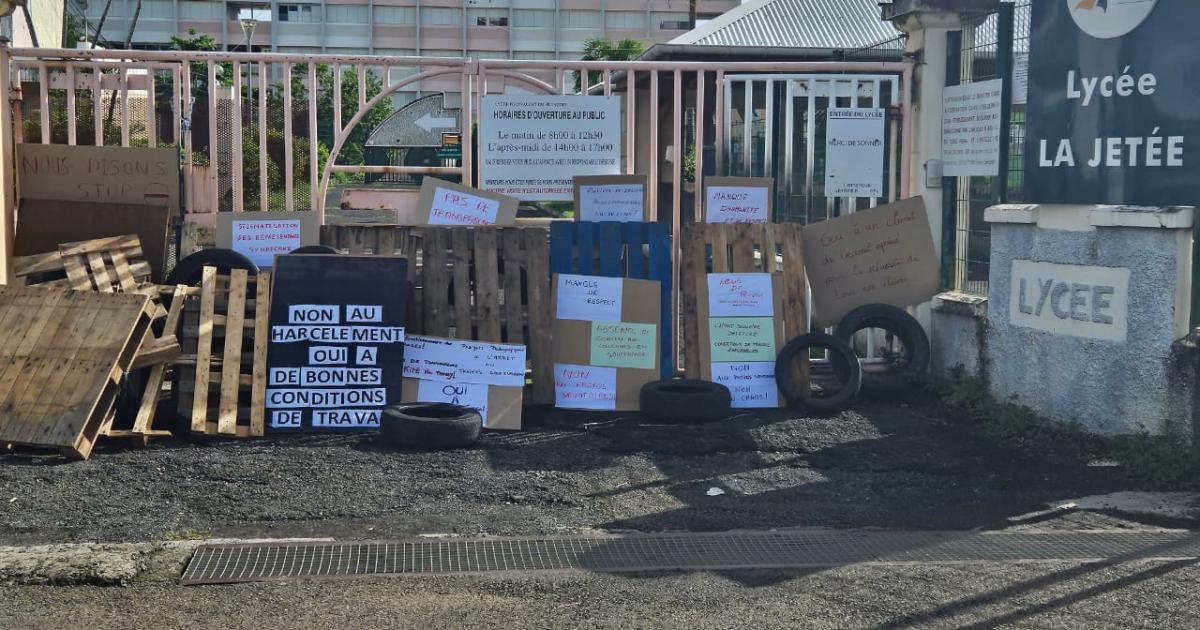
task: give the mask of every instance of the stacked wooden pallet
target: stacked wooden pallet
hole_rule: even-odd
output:
[[[264,435],[265,391],[267,377],[266,358],[270,294],[270,276],[267,272],[252,277],[244,270],[233,270],[227,275],[219,274],[216,268],[204,267],[198,300],[190,300],[184,308],[181,341],[183,354],[178,361],[175,384],[177,414],[190,420],[191,433],[201,435],[235,437],[255,437]]]

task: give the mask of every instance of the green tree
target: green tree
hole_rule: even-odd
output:
[[[581,59],[585,61],[630,61],[639,58],[645,51],[644,45],[639,41],[631,39],[623,39],[617,42],[604,38],[597,37],[585,40],[583,53]],[[588,86],[594,85],[599,82],[601,73],[594,71],[588,71]],[[576,77],[576,92],[583,91],[580,80],[580,76]]]
[[[337,162],[343,164],[364,164],[364,151],[367,138],[393,111],[392,99],[386,98],[367,112],[352,131],[340,150]],[[317,139],[328,148],[332,148],[334,141],[334,80],[332,68],[327,65],[317,65],[316,72],[318,89],[317,102]],[[308,69],[306,64],[298,64],[293,67],[292,82],[293,112],[293,130],[307,132],[307,113],[308,92],[307,83]],[[343,70],[341,85],[341,123],[345,127],[358,111],[358,82],[356,72],[352,67]],[[373,72],[367,72],[365,81],[366,97],[368,101],[383,91],[383,81]],[[272,99],[280,103],[283,95],[273,94]]]

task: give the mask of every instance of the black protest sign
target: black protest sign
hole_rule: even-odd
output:
[[[272,430],[333,430],[377,428],[384,407],[401,402],[407,260],[403,258],[384,256],[287,255],[276,258],[270,320],[266,408]]]
[[[1037,203],[1088,203],[1150,205],[1191,205],[1197,203],[1195,183],[1200,176],[1200,157],[1189,155],[1200,138],[1200,118],[1195,112],[1200,99],[1200,82],[1193,76],[1200,63],[1200,49],[1192,32],[1200,20],[1200,3],[1171,0],[1042,0],[1033,3],[1025,158],[1025,201]]]

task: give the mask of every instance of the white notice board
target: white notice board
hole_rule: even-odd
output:
[[[612,175],[620,173],[621,121],[619,96],[492,95],[482,97],[479,127],[480,175],[482,189],[530,201],[569,201],[573,199],[572,177],[587,175]]]

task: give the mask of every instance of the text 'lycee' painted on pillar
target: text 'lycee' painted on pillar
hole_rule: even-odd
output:
[[[1069,265],[1014,259],[1012,266],[1009,312],[1010,322],[1015,326],[1037,329],[1061,335],[1125,342],[1127,336],[1130,271],[1126,268]]]

